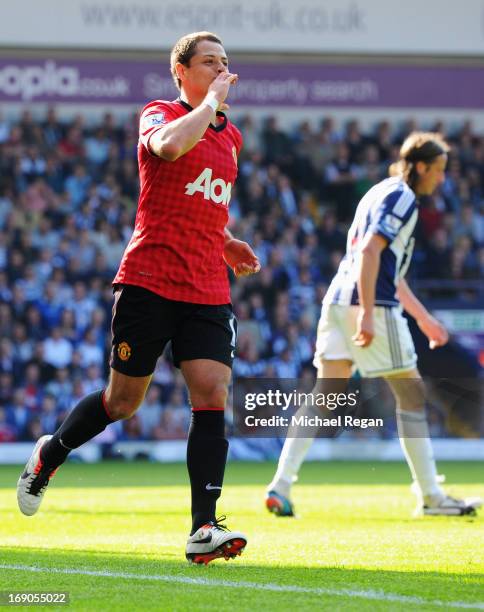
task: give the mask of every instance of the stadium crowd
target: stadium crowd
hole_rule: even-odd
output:
[[[239,177],[231,199],[231,229],[236,237],[250,242],[262,264],[261,273],[232,283],[232,297],[239,326],[238,347],[233,376],[291,378],[312,374],[312,354],[321,300],[344,252],[348,223],[360,197],[374,184],[386,176],[388,167],[398,156],[399,146],[410,130],[428,128],[442,132],[452,144],[446,182],[435,196],[422,199],[410,280],[420,284],[427,298],[482,306],[482,281],[484,270],[484,136],[475,134],[469,121],[449,131],[441,121],[432,126],[417,125],[412,119],[399,126],[383,119],[371,132],[363,132],[356,119],[341,127],[327,116],[318,125],[303,121],[292,130],[281,129],[275,116],[259,121],[248,115],[237,122],[244,136],[244,149],[239,161]],[[53,107],[40,122],[25,110],[17,122],[0,118],[0,441],[31,440],[56,429],[79,398],[103,386],[108,372],[112,294],[111,282],[133,228],[138,192],[137,156],[138,124],[137,115],[120,125],[109,112],[97,126],[88,125],[81,114],[69,123],[60,122]],[[180,438],[186,435],[190,414],[183,383],[167,352],[159,361],[145,401],[133,419],[112,425],[107,441]],[[446,432],[435,418],[434,436]],[[452,284],[463,289],[453,293]]]

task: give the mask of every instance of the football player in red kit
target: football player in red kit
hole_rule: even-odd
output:
[[[241,532],[229,532],[216,518],[216,502],[221,493],[228,446],[224,429],[224,415],[236,339],[236,323],[231,307],[227,263],[238,277],[259,271],[259,261],[248,244],[234,238],[227,229],[231,190],[237,175],[237,158],[242,145],[241,134],[222,112],[228,108],[225,101],[238,76],[229,72],[227,56],[219,38],[210,32],[198,32],[182,37],[171,52],[171,71],[181,95],[176,101],[155,100],[146,105],[140,117],[138,156],[140,179],[140,195],[134,230],[113,283],[115,293],[112,324],[111,372],[107,387],[82,399],[54,434],[40,438],[18,483],[17,494],[20,510],[30,516],[37,511],[49,481],[70,452],[103,431],[109,423],[132,416],[143,400],[158,358],[170,340],[175,365],[181,369],[188,388],[192,409],[192,420],[188,436],[187,463],[191,483],[192,529],[186,546],[186,557],[194,563],[206,563],[218,557],[232,558],[241,553],[248,539]]]

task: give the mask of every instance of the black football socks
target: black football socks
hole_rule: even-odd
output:
[[[201,526],[215,519],[216,503],[221,494],[228,449],[228,441],[224,438],[225,431],[224,410],[194,410],[188,435],[187,454],[187,465],[191,484],[192,534]]]
[[[104,430],[113,420],[107,415],[103,399],[104,391],[97,391],[83,398],[70,413],[49,441],[42,446],[41,457],[45,464],[52,468],[56,468],[65,461],[70,451],[77,448]]]

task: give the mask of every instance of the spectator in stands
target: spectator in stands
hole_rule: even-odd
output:
[[[99,173],[99,166],[101,166],[107,161],[111,142],[107,136],[106,131],[103,127],[98,127],[90,137],[86,138],[85,143],[85,154],[91,171],[96,177]]]
[[[45,145],[51,149],[54,149],[62,138],[63,130],[62,126],[57,116],[57,113],[55,107],[48,107],[45,120],[42,124],[43,138]]]
[[[62,193],[64,185],[64,178],[60,161],[58,156],[53,154],[48,154],[46,157],[46,167],[43,175],[47,185],[54,193],[58,195]]]
[[[49,329],[60,324],[61,316],[63,307],[62,303],[59,299],[58,286],[54,281],[50,280],[44,286],[43,295],[37,300],[35,304],[40,314],[44,328]]]
[[[342,142],[337,145],[335,157],[331,161],[326,167],[325,174],[325,181],[326,187],[325,194],[330,201],[334,202],[338,218],[341,222],[347,220],[351,215],[355,206],[356,198],[355,184],[358,177],[358,167],[350,160],[350,149],[346,142]]]
[[[39,249],[39,253],[37,261],[32,264],[33,271],[35,276],[38,280],[42,289],[44,287],[47,281],[49,281],[53,271],[52,258],[53,254],[52,249],[44,248]]]
[[[0,338],[8,337],[10,334],[14,320],[12,313],[12,309],[8,302],[2,302],[0,305]]]
[[[22,441],[28,440],[28,425],[32,415],[31,411],[27,405],[25,398],[25,392],[23,388],[18,388],[14,390],[11,403],[6,403],[8,419],[15,432],[15,439]]]
[[[453,230],[452,238],[454,242],[462,235],[468,236],[476,245],[484,245],[484,215],[477,212],[472,204],[465,202],[461,207],[458,218]]]
[[[14,374],[14,358],[13,345],[11,341],[7,338],[0,338],[0,371],[9,373]]]
[[[43,325],[41,312],[35,304],[31,304],[26,306],[25,312],[18,315],[18,318],[25,323],[28,337],[32,340],[37,341],[43,340],[47,334],[49,328]]]
[[[37,412],[40,406],[43,391],[42,384],[44,381],[42,377],[42,371],[38,363],[32,360],[26,364],[24,375],[24,393],[25,391],[24,401],[29,410]],[[52,369],[48,370],[49,378],[52,373]]]
[[[321,223],[317,233],[320,246],[325,249],[326,252],[339,251],[344,251],[346,247],[346,235],[338,226],[337,217],[333,209],[327,209],[323,215]]]
[[[73,124],[67,131],[65,136],[59,143],[59,152],[61,160],[66,164],[74,164],[83,158],[84,148],[83,134],[80,128]]]
[[[28,337],[25,324],[19,321],[16,321],[11,330],[11,334],[13,345],[13,359],[19,366],[21,368],[23,364],[29,361],[33,357],[34,349],[34,342],[32,338]]]
[[[4,406],[8,404],[11,400],[13,396],[14,391],[13,384],[13,377],[11,373],[7,372],[0,372],[0,405]]]
[[[431,236],[425,249],[423,265],[418,271],[418,275],[424,278],[447,278],[449,273],[451,255],[451,251],[448,233],[444,227],[438,227]]]
[[[261,147],[261,142],[260,131],[254,119],[251,115],[247,115],[242,117],[238,125],[243,137],[244,145],[243,156],[248,157],[258,152]]]
[[[130,440],[136,440],[142,438],[142,433],[139,415],[136,413],[128,419],[122,422],[122,435],[121,439],[129,441]]]
[[[6,408],[0,407],[0,443],[13,442],[16,438],[16,434],[15,430],[12,426],[8,421]]]
[[[161,401],[161,391],[159,386],[152,384],[149,388],[143,402],[138,410],[137,415],[138,415],[141,429],[141,433],[144,439],[150,439],[154,430],[160,425],[160,421],[163,409]]]
[[[287,134],[279,127],[277,118],[274,116],[266,118],[264,127],[262,131],[262,144],[266,163],[269,164],[274,163],[279,164],[284,162],[288,157],[290,149],[290,142]]]
[[[179,387],[175,387],[169,397],[161,417],[160,426],[155,429],[155,437],[159,439],[175,439],[184,438],[188,429],[190,418],[190,409],[186,400],[183,388]]]
[[[266,368],[266,364],[265,360],[261,358],[257,345],[251,342],[249,338],[242,336],[239,340],[239,357],[234,363],[234,367],[233,371],[234,375],[234,379],[238,378],[257,378],[263,376]]]
[[[56,368],[64,368],[70,364],[72,358],[73,348],[71,343],[66,338],[62,337],[60,327],[53,327],[43,344],[43,356],[46,363],[51,365]]]
[[[80,354],[81,358],[80,364],[83,369],[86,369],[93,365],[97,366],[101,368],[104,362],[104,351],[99,345],[93,328],[88,328],[84,334],[83,340],[78,345],[77,349]]]
[[[29,441],[33,441],[43,434],[42,424],[39,416],[35,415],[31,419],[28,424],[27,431],[27,436],[26,436]]]
[[[352,118],[347,124],[345,134],[343,139],[347,145],[349,150],[349,161],[354,164],[359,164],[360,160],[365,144],[365,140],[362,134],[358,121]]]
[[[45,392],[56,398],[56,403],[59,410],[67,410],[70,406],[70,399],[72,394],[73,386],[70,377],[68,368],[59,368],[55,370],[54,377],[45,385]]]
[[[40,416],[41,426],[44,433],[52,431],[57,425],[56,400],[55,396],[48,393],[45,393],[42,399],[40,410]]]
[[[79,163],[74,166],[72,173],[67,178],[64,183],[64,187],[66,191],[70,196],[70,200],[74,208],[78,208],[84,201],[87,197],[88,191],[92,181],[91,177],[87,173],[85,166]]]
[[[72,299],[66,304],[67,308],[73,312],[75,321],[75,326],[77,333],[82,334],[89,326],[92,314],[95,309],[95,302],[87,293],[86,284],[80,280],[75,282],[74,286]]]

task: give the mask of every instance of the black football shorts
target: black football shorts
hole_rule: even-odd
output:
[[[231,304],[215,305],[203,305],[166,299],[142,287],[130,285],[119,285],[115,287],[112,323],[112,346],[110,366],[117,371],[129,376],[147,376],[153,373],[158,358],[162,353],[166,345],[170,340],[174,364],[179,368],[181,361],[199,359],[211,359],[232,367],[236,343],[237,325]]]

